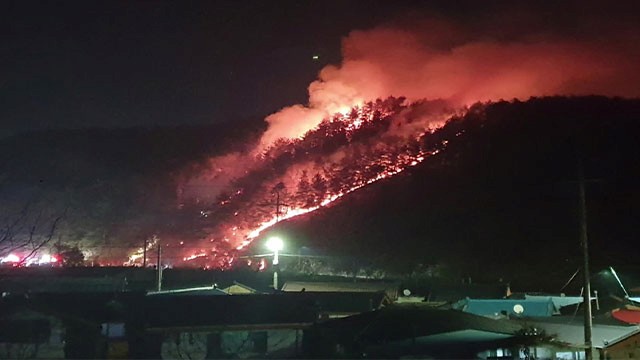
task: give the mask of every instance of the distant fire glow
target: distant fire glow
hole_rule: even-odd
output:
[[[42,254],[38,256],[34,254],[28,256],[22,257],[18,255],[12,253],[0,259],[0,263],[9,264],[20,266],[27,266],[42,265],[55,264],[59,262],[58,256],[47,254]]]
[[[14,254],[9,254],[0,260],[1,263],[17,263],[21,261],[20,257]]]

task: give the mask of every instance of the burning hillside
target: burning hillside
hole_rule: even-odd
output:
[[[458,25],[427,19],[414,29],[404,27],[384,27],[366,31],[355,31],[343,40],[343,61],[340,66],[328,65],[319,74],[318,79],[309,85],[309,104],[288,107],[266,118],[269,127],[252,150],[231,153],[210,159],[207,166],[199,172],[185,176],[177,190],[179,206],[184,210],[196,210],[200,217],[198,239],[186,238],[170,245],[183,261],[198,259],[211,266],[220,267],[228,266],[235,252],[244,248],[265,229],[280,221],[316,210],[357,189],[416,165],[447,144],[427,140],[429,133],[441,126],[453,115],[478,102],[556,94],[640,96],[635,68],[640,54],[634,41],[636,24],[622,24],[602,31],[616,34],[615,41],[599,37],[565,36],[546,32],[512,33],[498,29],[492,24]],[[130,260],[135,263],[141,256],[141,248]]]
[[[209,169],[181,184],[181,202],[191,207],[199,205],[203,228],[207,236],[198,243],[199,250],[194,252],[191,242],[182,255],[182,261],[201,259],[211,266],[228,266],[234,252],[243,249],[265,229],[280,221],[311,212],[328,205],[341,197],[366,185],[393,175],[418,164],[438,149],[422,147],[421,137],[441,125],[454,112],[445,101],[428,101],[406,104],[405,99],[391,97],[354,107],[349,112],[336,114],[323,120],[317,127],[296,139],[280,139],[258,154],[238,154],[211,159]]]

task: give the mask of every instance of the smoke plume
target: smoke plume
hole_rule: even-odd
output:
[[[426,98],[446,100],[460,106],[482,101],[518,98],[524,100],[532,96],[559,95],[598,95],[635,97],[640,96],[640,72],[636,71],[640,60],[637,26],[609,26],[589,34],[584,33],[591,22],[583,21],[577,26],[583,35],[560,33],[529,24],[530,32],[516,31],[512,20],[502,30],[493,18],[480,24],[462,25],[440,19],[414,20],[410,25],[386,26],[368,30],[351,32],[342,42],[343,62],[339,65],[328,65],[319,72],[318,79],[308,86],[309,100],[307,106],[293,105],[267,117],[269,128],[260,140],[263,148],[279,138],[295,138],[316,127],[323,117],[375,99],[390,96],[404,96],[410,101]],[[514,15],[510,18],[531,23],[531,20]]]

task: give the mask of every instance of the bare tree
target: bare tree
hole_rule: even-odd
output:
[[[0,259],[14,252],[21,252],[21,262],[25,262],[36,254],[40,250],[52,241],[60,224],[66,215],[66,210],[60,211],[38,194],[12,194],[6,185],[6,176],[0,175],[0,189],[6,190],[0,193]]]

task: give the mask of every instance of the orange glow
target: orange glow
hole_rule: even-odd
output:
[[[422,162],[429,156],[436,153],[417,149],[398,147],[391,147],[387,148],[383,146],[377,151],[383,151],[378,155],[372,157],[370,162],[364,162],[356,168],[355,177],[350,183],[346,183],[347,179],[341,180],[340,190],[334,192],[329,191],[313,205],[309,206],[294,203],[280,209],[278,214],[272,213],[251,227],[233,224],[234,218],[229,219],[232,223],[225,227],[226,236],[224,236],[225,241],[232,242],[229,238],[238,239],[235,247],[236,251],[244,250],[267,229],[279,222],[312,212],[320,208],[328,206],[344,196],[365,186],[400,173],[409,167],[415,166]],[[363,126],[373,121],[379,121],[393,114],[382,110],[384,108],[374,108],[377,112],[377,118],[359,107],[349,110],[349,115],[337,114],[331,117],[328,124],[336,124],[347,135],[357,133]],[[438,118],[436,122],[431,119],[405,140],[418,139],[428,131],[432,131],[434,127],[433,123],[444,124],[444,120]],[[303,171],[314,172],[313,164],[308,164],[302,167],[295,168],[296,175]],[[201,252],[197,257],[192,255],[184,258],[186,262],[207,255]],[[237,211],[232,214],[235,219],[239,216]],[[242,217],[239,221],[247,221],[247,217]],[[286,179],[288,175],[284,174],[282,180]],[[319,127],[314,131],[320,131]],[[265,188],[271,188],[271,184]],[[330,133],[325,136],[332,136]]]

